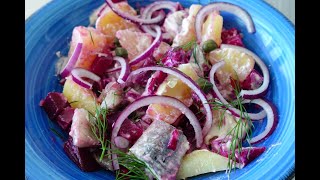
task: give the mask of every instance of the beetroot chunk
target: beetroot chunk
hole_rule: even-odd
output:
[[[59,125],[64,131],[68,133],[70,130],[71,125],[72,121],[72,119],[74,112],[74,108],[68,107],[67,107],[61,112],[62,113],[58,115],[56,119],[58,124],[59,124]]]
[[[119,135],[125,138],[129,141],[131,145],[135,143],[137,139],[141,136],[143,132],[143,128],[140,124],[132,122],[131,120],[127,119],[123,122],[123,123],[119,131]]]
[[[50,119],[54,121],[56,118],[64,109],[66,107],[69,105],[67,100],[63,95],[62,93],[54,92],[50,92],[42,102],[42,103],[39,105],[43,107],[49,118]]]
[[[90,172],[99,170],[101,168],[100,166],[95,160],[92,153],[90,152],[90,148],[80,148],[76,146],[73,145],[73,142],[72,137],[68,137],[70,138],[64,143],[64,150],[68,156],[82,171],[86,172]]]

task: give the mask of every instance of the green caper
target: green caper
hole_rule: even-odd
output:
[[[117,47],[121,47],[121,45],[118,38],[115,38],[114,41],[114,45]]]
[[[203,51],[206,53],[208,53],[212,51],[218,47],[218,46],[214,40],[210,39],[206,41],[205,41],[202,46]]]
[[[121,56],[119,57],[127,58],[128,57],[128,53],[127,50],[121,47],[117,47],[115,50],[116,57],[117,56]]]

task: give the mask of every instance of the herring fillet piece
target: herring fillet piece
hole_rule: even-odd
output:
[[[175,180],[178,171],[183,157],[187,151],[190,147],[186,137],[180,129],[179,134],[177,146],[176,150],[172,150],[167,148],[171,135],[172,131],[176,129],[175,127],[163,121],[159,120],[155,120],[145,131],[142,135],[133,146],[129,149],[130,153],[134,154],[137,158],[145,162],[157,177],[158,179],[165,180]]]

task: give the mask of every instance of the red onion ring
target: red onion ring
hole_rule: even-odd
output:
[[[143,24],[155,24],[161,21],[164,17],[162,16],[158,16],[154,18],[150,19],[144,19],[137,16],[134,16],[122,11],[116,7],[116,5],[111,1],[113,0],[105,0],[105,1],[111,9],[114,12],[121,17],[132,22],[142,25]]]
[[[128,147],[129,145],[129,141],[125,138],[121,136],[118,136],[114,138],[114,142],[117,147],[120,148],[124,149]]]
[[[270,102],[266,101],[268,100],[260,99],[256,99],[252,100],[246,100],[243,102],[248,103],[253,103],[258,105],[262,107],[266,113],[267,115],[267,124],[264,131],[258,135],[252,138],[251,138],[250,142],[251,144],[255,144],[260,142],[264,140],[271,135],[274,131],[278,123],[278,115],[276,107]]]
[[[232,45],[222,44],[220,48],[222,49],[226,49],[228,48],[233,49],[244,52],[244,53],[249,55],[253,57],[253,58],[260,68],[262,72],[263,77],[263,81],[262,85],[258,88],[253,90],[241,90],[239,95],[246,99],[252,99],[260,97],[264,95],[268,88],[270,80],[269,70],[268,69],[264,62],[254,53],[251,51],[245,48],[237,46]]]
[[[210,76],[210,82],[212,83],[213,87],[213,89],[217,97],[222,103],[227,105],[228,110],[234,115],[238,117],[240,117],[241,111],[231,106],[225,99],[221,94],[218,89],[215,83],[214,78],[215,73],[220,67],[224,66],[225,62],[226,61],[219,61],[219,62],[213,65],[210,71],[209,78]],[[261,112],[257,113],[247,113],[251,120],[258,120],[263,119],[267,115],[265,111],[263,109]]]
[[[174,12],[178,10],[180,6],[180,4],[169,1],[162,1],[158,2],[155,2],[147,6],[143,11],[141,15],[141,17],[147,19],[151,19],[153,13],[158,10],[163,9],[168,9],[172,12]],[[151,36],[156,37],[157,35],[157,33],[153,30],[151,25],[142,25],[141,27],[143,31],[150,34]],[[170,34],[168,33],[163,33],[163,38],[166,39],[170,39]],[[161,14],[157,16],[165,16],[164,12]]]
[[[167,96],[161,96],[152,95],[148,96],[145,96],[140,98],[133,102],[125,108],[117,119],[113,127],[111,138],[111,143],[113,147],[112,147],[114,150],[115,139],[117,136],[122,124],[129,115],[136,110],[144,106],[146,106],[152,104],[163,104],[172,106],[180,110],[189,120],[194,129],[197,147],[200,147],[203,141],[203,137],[201,131],[201,127],[197,118],[191,110],[183,103],[179,100],[175,98]],[[117,159],[117,155],[116,154],[112,154],[113,164],[115,170],[119,169],[119,165],[116,159]]]
[[[200,42],[202,41],[201,33],[203,22],[206,16],[210,13],[214,11],[214,10],[225,11],[229,13],[233,14],[239,17],[246,25],[247,29],[249,33],[254,33],[255,31],[255,27],[252,19],[250,15],[247,11],[240,7],[236,5],[230,3],[224,2],[215,2],[202,7],[199,11],[196,16],[195,23],[195,27],[196,31],[197,41]]]
[[[147,58],[152,55],[155,49],[160,46],[162,39],[162,35],[161,28],[159,26],[155,26],[155,28],[157,32],[157,36],[154,40],[153,42],[148,49],[147,49],[142,53],[138,56],[129,62],[129,66],[137,64],[143,60]],[[109,69],[105,72],[110,73],[115,72],[120,70],[122,68],[120,67],[117,67]]]
[[[152,55],[155,49],[155,48],[159,47],[160,44],[162,40],[162,34],[160,26],[154,26],[155,29],[157,33],[157,35],[153,42],[148,49],[147,49],[142,53],[138,56],[129,62],[130,65],[134,65],[149,57],[151,55]]]
[[[131,72],[128,78],[128,80],[133,76],[138,74],[142,72],[149,71],[161,71],[165,73],[170,74],[177,77],[178,78],[187,85],[197,94],[203,105],[206,111],[206,121],[203,128],[202,133],[204,137],[209,131],[211,127],[213,118],[211,109],[205,94],[201,89],[190,77],[186,75],[182,72],[174,68],[169,67],[149,66],[151,67],[146,67],[140,68],[136,70]]]
[[[68,62],[64,68],[62,70],[60,74],[61,77],[63,78],[67,77],[70,73],[72,69],[75,65],[80,55],[82,48],[83,44],[81,43],[77,43],[77,44]]]
[[[93,83],[88,82],[83,79],[84,77],[92,80],[97,82],[100,81],[100,77],[93,73],[85,69],[79,68],[75,68],[71,71],[72,79],[72,80],[78,84],[79,85],[85,88],[90,89],[92,88]]]
[[[114,59],[112,60],[114,60],[120,63],[120,65],[121,69],[120,74],[117,80],[118,83],[123,84],[127,79],[130,73],[130,68],[128,63],[124,58],[117,56],[112,58]],[[98,56],[101,57],[101,56],[108,57],[108,55],[103,53],[98,53]]]

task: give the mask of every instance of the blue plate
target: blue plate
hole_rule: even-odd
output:
[[[63,150],[63,141],[52,132],[50,128],[60,129],[48,119],[44,111],[39,106],[39,101],[52,91],[63,91],[55,75],[55,64],[57,60],[55,53],[59,51],[66,55],[71,37],[73,28],[80,25],[87,26],[89,22],[88,17],[93,10],[104,2],[100,0],[54,0],[35,13],[26,21],[25,62],[26,67],[25,106],[25,159],[26,167],[25,171],[27,179],[115,179],[111,172],[103,171],[88,173],[82,172],[67,156]],[[256,27],[256,33],[252,35],[247,33],[243,23],[238,18],[223,12],[225,27],[236,27],[243,32],[245,45],[263,59],[268,66],[271,74],[271,88],[267,97],[277,106],[280,117],[278,126],[274,133],[265,141],[257,145],[267,147],[265,153],[241,170],[237,170],[231,173],[231,179],[285,179],[294,171],[295,159],[295,60],[295,28],[282,14],[261,0],[224,0],[244,7],[251,15]],[[192,179],[227,179],[225,172],[219,172],[198,176]],[[210,2],[203,0],[198,1],[194,0],[185,1],[181,0],[182,5],[187,7],[194,3],[206,4]],[[134,0],[129,2],[134,6],[147,4],[152,1]],[[265,122],[255,124],[255,135],[264,129]]]

